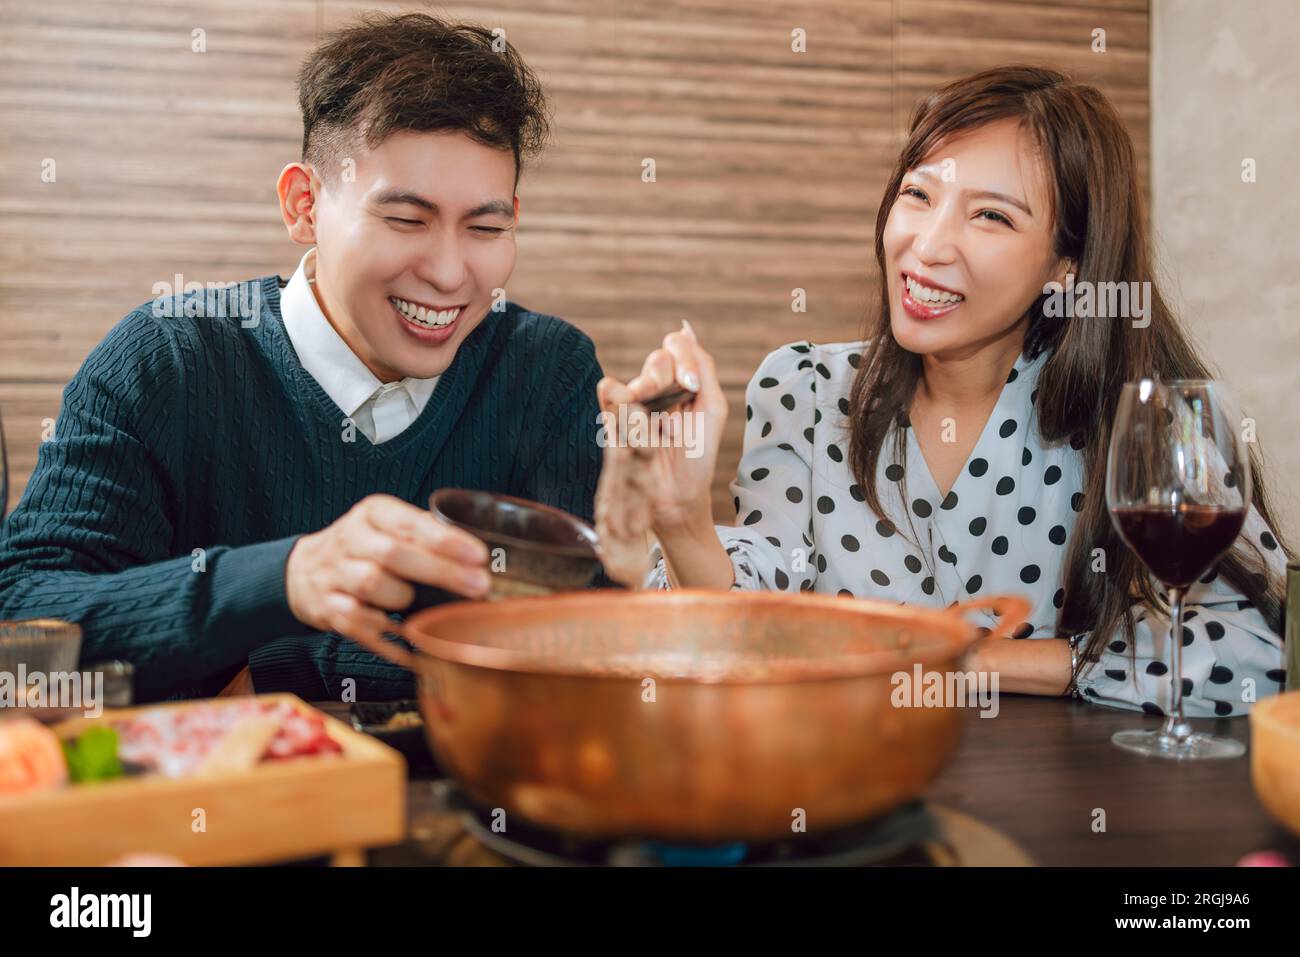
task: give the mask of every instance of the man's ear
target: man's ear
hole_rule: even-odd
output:
[[[292,240],[301,245],[315,245],[316,239],[314,213],[316,198],[316,187],[320,182],[314,178],[311,166],[301,163],[291,163],[282,170],[277,182],[277,189],[283,221]]]

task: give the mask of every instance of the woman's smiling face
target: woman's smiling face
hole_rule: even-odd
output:
[[[915,168],[906,172],[884,228],[883,241],[892,335],[903,348],[916,354],[958,357],[971,354],[1012,331],[1049,281],[1063,282],[1068,264],[1053,252],[1053,200],[1051,186],[1030,134],[1015,120],[1001,120],[951,137]]]

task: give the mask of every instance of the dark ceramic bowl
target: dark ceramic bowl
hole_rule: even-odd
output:
[[[457,489],[441,489],[430,497],[430,509],[439,520],[468,532],[483,541],[489,549],[493,583],[490,597],[497,598],[519,595],[535,595],[586,588],[594,581],[601,567],[597,551],[598,536],[590,525],[561,510],[534,502],[495,493]]]

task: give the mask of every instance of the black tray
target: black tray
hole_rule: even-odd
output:
[[[429,748],[422,719],[417,725],[388,730],[385,726],[395,713],[413,712],[419,715],[418,701],[412,700],[394,701],[353,703],[350,710],[350,722],[355,729],[371,736],[402,753],[407,760],[410,772],[432,771],[441,772]]]

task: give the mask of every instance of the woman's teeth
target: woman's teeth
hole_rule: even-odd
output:
[[[389,301],[406,319],[417,325],[427,328],[439,328],[448,325],[456,319],[461,311],[461,307],[456,307],[444,310],[435,310],[393,297],[389,297]]]
[[[920,284],[910,276],[906,276],[905,280],[907,289],[912,298],[921,301],[937,303],[952,303],[964,301],[963,295],[933,289]]]

